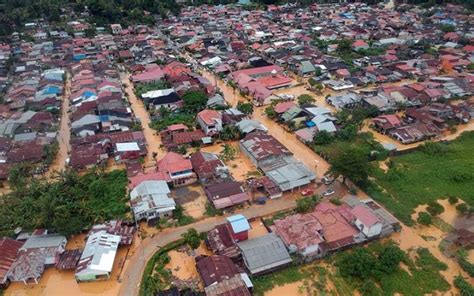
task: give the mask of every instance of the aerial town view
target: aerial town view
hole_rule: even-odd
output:
[[[0,296],[226,296],[425,295],[474,296],[474,2],[470,0],[337,1],[313,0],[1,0],[0,5]]]

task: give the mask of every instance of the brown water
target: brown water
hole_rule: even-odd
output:
[[[66,166],[66,162],[70,148],[70,118],[68,113],[70,105],[70,98],[71,81],[68,73],[64,89],[64,93],[62,97],[61,110],[60,128],[59,128],[57,140],[59,144],[59,149],[55,159],[49,167],[47,174],[46,172],[47,177],[51,177],[56,172],[64,170]]]
[[[158,154],[157,158],[163,157],[164,152],[161,148],[162,142],[160,137],[155,130],[151,129],[149,125],[151,121],[150,116],[142,101],[137,98],[135,94],[133,86],[129,79],[130,74],[122,73],[121,76],[122,83],[125,84],[125,91],[128,95],[128,99],[134,114],[140,120],[147,144],[148,153],[146,159],[146,164],[154,162],[152,156],[153,152]]]

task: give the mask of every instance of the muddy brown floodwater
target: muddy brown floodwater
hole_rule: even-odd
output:
[[[70,95],[71,83],[70,76],[71,75],[67,74],[64,90],[64,93],[62,97],[60,125],[58,133],[57,140],[59,145],[59,149],[55,159],[49,167],[48,171],[46,174],[47,177],[51,177],[54,176],[54,172],[58,172],[64,170],[66,166],[66,162],[70,149],[70,118],[68,113],[70,105]]]
[[[148,151],[145,163],[145,165],[154,162],[152,155],[153,155],[153,152],[157,153],[157,159],[164,155],[164,152],[161,148],[162,141],[156,131],[149,126],[151,121],[150,116],[147,110],[142,101],[137,98],[135,94],[133,85],[130,81],[128,73],[121,73],[121,80],[125,87],[125,92],[127,93],[129,102],[133,111],[134,115],[140,120],[147,144],[147,149]]]

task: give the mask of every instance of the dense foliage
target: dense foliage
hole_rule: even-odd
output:
[[[336,266],[340,275],[352,286],[354,286],[364,295],[392,295],[396,294],[409,295],[424,295],[433,293],[435,291],[445,291],[449,288],[449,284],[443,278],[439,272],[448,269],[446,265],[438,260],[426,249],[421,248],[416,250],[414,256],[409,256],[396,245],[392,243],[387,244],[375,243],[366,248],[357,248],[350,252],[341,253],[336,255]],[[401,267],[402,264],[406,266],[406,269]],[[411,257],[415,257],[414,261]]]
[[[314,196],[309,196],[300,198],[296,200],[296,209],[295,207],[296,212],[301,213],[306,213],[311,212],[319,201],[320,197],[316,195],[312,195]]]
[[[117,218],[125,218],[129,210],[127,203],[126,190],[127,178],[125,172],[116,170],[109,173],[92,170],[83,175],[79,175],[72,171],[63,172],[53,181],[28,178],[28,170],[25,166],[12,170],[12,192],[3,196],[0,200],[0,234],[8,236],[15,227],[21,227],[25,230],[31,230],[35,228],[46,228],[67,236],[73,234],[78,233],[91,226],[95,223]]]

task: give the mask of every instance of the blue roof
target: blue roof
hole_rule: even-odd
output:
[[[84,54],[75,54],[73,57],[74,60],[81,60],[86,58],[86,55]]]
[[[88,98],[96,95],[94,92],[90,91],[85,91],[82,95],[86,98]]]
[[[105,122],[109,121],[109,115],[101,115],[100,114],[99,119],[101,122]]]
[[[227,218],[227,220],[231,225],[232,229],[234,233],[238,233],[249,230],[250,229],[250,225],[246,217],[240,214],[232,216],[231,216]]]
[[[44,91],[45,94],[59,94],[60,92],[60,91],[59,87],[55,86],[48,86]]]
[[[306,121],[305,124],[307,127],[314,127],[316,125],[313,121],[309,120],[310,121]]]

